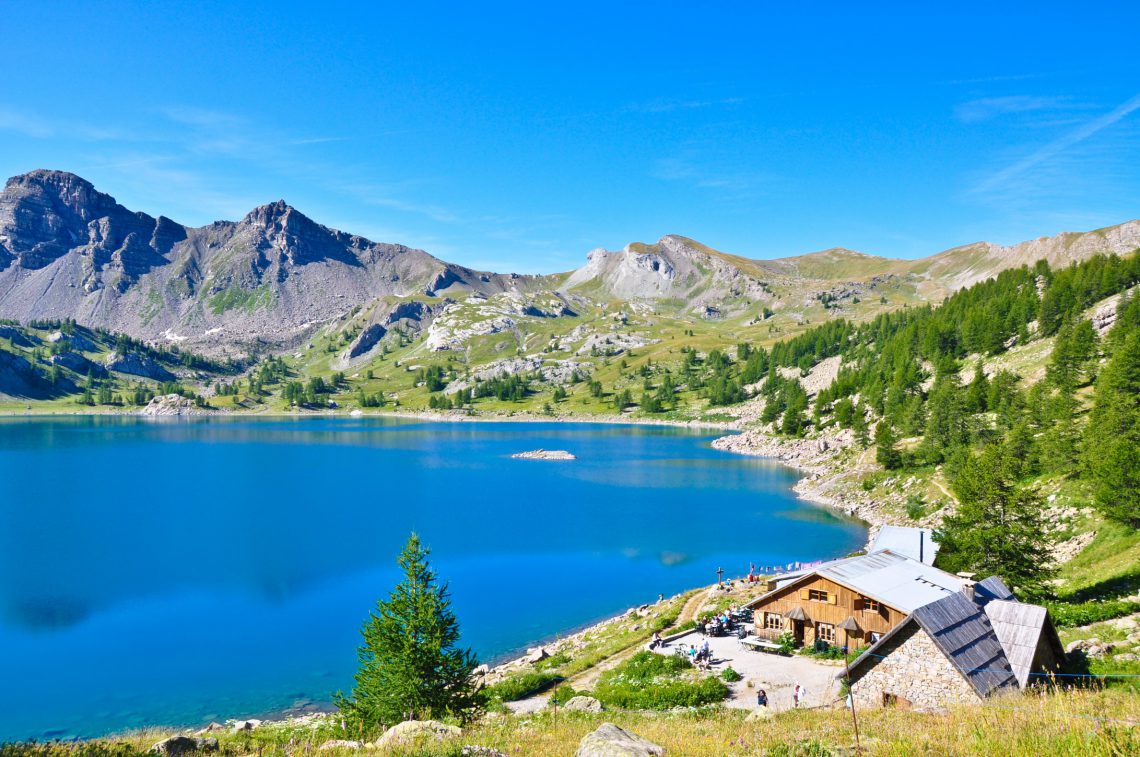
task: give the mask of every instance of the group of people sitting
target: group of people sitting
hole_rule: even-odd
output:
[[[749,614],[748,611],[734,605],[726,610],[709,618],[702,624],[698,624],[699,629],[706,635],[719,637],[729,633],[742,633]]]

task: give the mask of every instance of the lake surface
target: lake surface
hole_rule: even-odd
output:
[[[866,535],[859,525],[797,500],[789,490],[798,474],[773,462],[719,452],[708,445],[718,434],[673,428],[549,423],[431,423],[390,419],[274,418],[163,419],[78,417],[42,420],[0,419],[0,739],[88,736],[154,724],[193,724],[278,710],[351,688],[360,624],[398,579],[395,557],[412,529],[432,548],[433,565],[450,584],[466,643],[487,661],[635,605],[715,581],[717,567],[740,576],[753,564],[777,564],[842,554],[860,547]],[[579,457],[571,462],[514,460],[511,453],[540,448],[569,450]]]

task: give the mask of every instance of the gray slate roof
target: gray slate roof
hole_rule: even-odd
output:
[[[1000,577],[994,575],[980,582],[975,585],[975,598],[978,603],[984,605],[990,601],[996,599],[1011,601],[1017,601],[1012,592]]]
[[[883,525],[867,550],[872,553],[877,551],[886,550],[920,561],[932,566],[940,545],[933,540],[933,533],[931,529],[924,528]]]
[[[915,623],[925,632],[947,659],[982,698],[998,691],[1017,687],[1027,680],[1037,646],[1034,638],[1032,649],[1025,651],[1031,633],[1024,628],[1048,617],[1044,608],[991,597],[1002,592],[1012,597],[1005,585],[996,577],[975,585],[977,602],[960,593],[954,593],[918,608],[853,662],[849,669],[856,681],[862,676],[858,672],[881,661],[885,650],[894,636]],[[1024,678],[1018,676],[1003,641],[1010,639],[1013,658],[1017,660],[1018,669],[1025,668]],[[998,619],[996,624],[991,620],[989,607]],[[976,589],[984,585],[981,597]]]
[[[1018,681],[1001,642],[986,612],[966,596],[957,593],[918,608],[912,616],[956,668],[983,698],[998,690],[1018,686]]]
[[[1048,618],[1046,607],[1005,600],[992,600],[985,604],[984,611],[990,621],[1021,687],[1026,687],[1034,660],[1043,633],[1048,632]]]

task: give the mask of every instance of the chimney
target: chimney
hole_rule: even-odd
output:
[[[958,572],[956,575],[962,579],[962,585],[961,592],[964,596],[972,601],[975,599],[975,590],[974,588],[976,583],[973,579],[976,574],[971,572]]]

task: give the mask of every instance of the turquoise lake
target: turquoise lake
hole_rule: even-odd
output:
[[[774,462],[722,453],[708,446],[718,433],[665,427],[548,423],[432,423],[391,419],[271,418],[144,419],[121,417],[77,417],[54,419],[0,419],[0,740],[91,736],[154,724],[190,725],[273,712],[307,702],[326,703],[334,690],[351,688],[360,624],[398,578],[394,559],[412,529],[431,547],[433,565],[450,584],[465,643],[489,661],[626,608],[715,581],[718,566],[731,576],[745,575],[749,567],[840,555],[861,547],[866,533],[860,525],[798,500],[790,490],[799,474]],[[569,450],[579,458],[569,462],[515,460],[510,454],[538,448]]]

